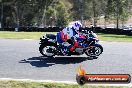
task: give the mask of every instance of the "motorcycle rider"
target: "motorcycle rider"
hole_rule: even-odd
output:
[[[72,52],[76,49],[75,48],[80,46],[81,48],[81,46],[77,41],[78,36],[79,38],[79,28],[83,26],[82,25],[81,22],[77,21],[75,21],[72,25],[68,25],[68,27],[66,27],[60,32],[61,42],[61,43],[65,44],[70,40],[71,43],[64,48],[63,50],[63,54],[66,55],[67,55],[69,51]]]

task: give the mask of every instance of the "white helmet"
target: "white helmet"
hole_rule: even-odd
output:
[[[71,25],[70,26],[76,30],[79,30],[80,27],[82,27],[82,25],[80,21],[76,21]]]

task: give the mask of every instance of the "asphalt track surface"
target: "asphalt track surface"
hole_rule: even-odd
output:
[[[64,81],[71,81],[75,82],[76,81],[75,79],[77,71],[78,66],[81,65],[85,69],[88,74],[128,74],[132,75],[132,42],[101,42],[102,46],[104,47],[104,51],[102,55],[101,54],[98,58],[91,60],[90,60],[84,57],[84,55],[80,57],[62,57],[48,58],[42,57],[38,50],[39,46],[39,41],[37,40],[24,40],[6,39],[0,39],[0,78],[5,78],[24,79],[44,80]]]

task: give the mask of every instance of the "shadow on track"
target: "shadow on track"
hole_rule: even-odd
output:
[[[41,56],[40,57],[36,57],[28,58],[27,60],[25,59],[20,61],[19,63],[29,63],[33,66],[38,67],[47,67],[57,64],[64,64],[62,65],[69,64],[73,64],[80,63],[87,60],[92,60],[94,59],[89,59],[85,57],[61,57],[49,58]],[[96,59],[98,58],[93,58]]]

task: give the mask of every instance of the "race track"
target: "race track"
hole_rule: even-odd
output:
[[[78,66],[81,65],[85,69],[88,74],[99,74],[97,73],[104,74],[110,74],[108,73],[117,74],[128,74],[132,75],[132,41],[131,43],[123,42],[101,42],[104,48],[104,50],[103,54],[99,56],[99,58],[91,60],[89,60],[84,57],[56,57],[55,59],[42,57],[38,50],[39,46],[39,41],[37,40],[24,40],[6,39],[0,39],[0,78],[7,78],[26,79],[45,80],[65,81],[76,81],[75,78],[77,71],[76,71]]]

